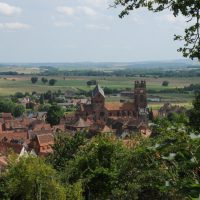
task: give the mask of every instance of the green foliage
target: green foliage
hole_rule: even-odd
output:
[[[72,185],[68,184],[67,186],[66,193],[66,199],[69,200],[84,200],[83,193],[83,187],[81,181],[78,182]]]
[[[38,111],[44,112],[48,112],[49,108],[50,110],[51,105],[49,104],[41,104],[43,105],[39,105]]]
[[[169,84],[169,82],[167,81],[163,81],[162,86],[168,86]]]
[[[90,86],[98,84],[97,83],[97,81],[95,80],[89,80],[91,81],[87,81],[87,86]]]
[[[193,109],[190,110],[189,117],[189,124],[194,130],[199,131],[200,131],[200,93],[197,93],[195,97],[195,100],[193,102]]]
[[[42,77],[41,80],[43,83],[44,84],[46,84],[48,81],[49,80],[44,77]]]
[[[15,107],[13,111],[14,118],[15,117],[20,117],[25,111],[25,107],[24,106],[19,104],[20,105],[15,105]]]
[[[31,77],[31,81],[34,85],[38,80],[38,77]]]
[[[165,123],[160,130],[160,134],[153,138],[148,140],[141,140],[139,145],[132,152],[127,160],[124,160],[118,180],[120,181],[120,190],[118,191],[118,195],[123,195],[125,199],[186,199],[190,197],[195,197],[197,198],[200,191],[197,187],[196,189],[191,186],[199,181],[198,165],[199,159],[199,150],[198,146],[200,143],[200,139],[193,141],[188,134],[185,127],[180,125],[174,126],[176,124],[170,125],[166,128]]]
[[[7,181],[5,176],[1,176],[0,174],[0,199],[3,200],[9,200],[9,195],[10,197],[9,192],[10,191],[6,191],[6,181]]]
[[[191,59],[196,58],[200,60],[200,6],[200,1],[198,0],[189,0],[185,1],[179,0],[172,0],[168,1],[158,0],[125,0],[127,1],[121,0],[115,0],[114,6],[122,5],[126,8],[123,10],[119,16],[122,18],[126,15],[128,15],[130,11],[144,7],[151,11],[156,12],[161,12],[167,9],[171,11],[175,17],[179,16],[180,14],[184,16],[185,17],[187,22],[191,22],[190,23],[186,29],[185,27],[185,36],[175,35],[174,39],[177,40],[181,41],[185,41],[185,43],[183,47],[178,49],[178,51],[182,52],[183,56],[191,58]]]
[[[46,164],[43,160],[39,158],[31,157],[25,158],[23,157],[18,160],[15,160],[10,163],[8,168],[4,175],[6,178],[6,182],[5,191],[9,192],[10,199],[16,199],[33,200],[31,199],[40,200],[53,200],[57,199],[58,200],[62,200],[66,199],[65,190],[59,182],[59,178],[55,170],[51,168],[51,166]]]
[[[61,119],[64,115],[64,111],[61,107],[56,105],[52,105],[49,109],[47,113],[47,122],[51,124],[52,125],[57,125],[59,124]]]
[[[187,116],[172,113],[165,118],[154,120],[153,133],[152,137],[146,138],[139,136],[132,138],[135,145],[130,149],[126,147],[119,141],[103,135],[96,136],[91,139],[86,139],[84,133],[78,133],[71,137],[65,133],[60,134],[55,137],[55,142],[52,147],[54,151],[47,159],[48,164],[42,159],[33,157],[23,158],[12,160],[4,173],[0,175],[0,199],[5,200],[10,200],[49,199],[88,200],[95,199],[102,200],[107,199],[150,200],[182,200],[199,198],[200,190],[200,170],[199,166],[200,160],[200,139],[199,135],[193,135],[193,131],[191,127],[196,130],[199,125],[198,121],[200,105],[200,96],[198,93],[194,102],[193,116],[189,118],[189,127]],[[49,119],[59,122],[60,118],[64,113],[59,106],[52,105],[48,112]]]
[[[12,113],[15,107],[15,105],[12,101],[5,99],[6,100],[1,99],[0,102],[0,112],[5,112],[10,113],[11,112]]]
[[[56,85],[54,84],[58,81],[54,79],[50,79],[49,82],[50,87],[51,86]]]
[[[0,113],[3,112],[8,113],[12,113],[15,117],[19,117],[20,116],[24,113],[25,109],[26,108],[22,105],[13,103],[12,101],[5,99],[6,100],[2,99],[0,101]]]
[[[39,100],[40,104],[44,104],[44,94],[42,94],[41,93],[40,98]]]
[[[126,150],[119,142],[110,140],[109,138],[103,137],[97,137],[90,141],[77,152],[74,159],[69,162],[66,166],[64,175],[63,176],[64,182],[68,182],[69,184],[73,184],[81,180],[83,184],[84,194],[86,199],[112,199],[112,191],[117,185],[118,179],[117,179],[121,163],[123,159],[125,159],[126,154]]]
[[[55,142],[53,146],[52,145],[53,150],[53,154],[49,156],[49,160],[50,162],[54,167],[56,169],[59,171],[62,171],[69,160],[74,159],[74,158],[80,147],[86,143],[86,139],[84,133],[77,133],[74,137],[64,134],[60,134],[55,137]]]
[[[14,95],[14,97],[19,98],[23,98],[25,95],[21,92],[16,92]]]

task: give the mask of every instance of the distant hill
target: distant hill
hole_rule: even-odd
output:
[[[200,67],[200,62],[186,59],[181,59],[183,60],[178,60],[158,61],[151,61],[131,62],[76,62],[56,63],[0,63],[0,67],[35,67],[46,68],[53,67],[61,69],[89,69],[108,68],[114,69],[134,68],[175,68],[190,67],[194,66],[196,67]]]

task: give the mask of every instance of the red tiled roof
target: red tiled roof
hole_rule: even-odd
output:
[[[15,153],[20,154],[21,150],[22,150],[23,146],[22,144],[19,144],[7,142],[0,142],[0,152],[3,154],[7,154],[10,149],[12,149]]]
[[[110,103],[105,103],[105,108],[108,110],[117,110],[115,111],[119,110],[123,110],[121,111],[125,110],[130,111],[128,110],[133,110],[134,108],[134,103],[128,103],[114,102],[108,102]]]
[[[28,133],[27,131],[23,132],[8,131],[4,131],[4,132],[0,134],[0,140],[4,139],[2,138],[7,138],[8,142],[9,141],[13,139],[17,140],[21,139],[19,140],[23,139],[25,142],[28,138]]]
[[[45,146],[51,144],[55,143],[54,142],[54,138],[52,134],[41,134],[43,135],[38,135],[36,136],[39,144],[39,146]]]
[[[8,118],[12,119],[13,118],[12,113],[2,113],[2,117],[3,119]]]
[[[41,124],[35,124],[34,128],[33,126],[33,131],[47,130],[51,130],[51,126],[52,125],[43,123]]]

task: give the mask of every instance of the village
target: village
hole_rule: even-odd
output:
[[[99,134],[109,134],[122,141],[127,145],[131,145],[132,139],[131,141],[132,136],[139,134],[145,137],[150,137],[152,133],[151,126],[152,118],[160,117],[164,117],[172,113],[185,113],[185,108],[177,106],[173,106],[169,103],[164,104],[159,110],[153,110],[148,108],[146,86],[146,81],[135,81],[133,91],[129,102],[106,102],[104,92],[99,84],[96,85],[92,92],[91,98],[87,99],[81,99],[69,100],[68,106],[77,107],[77,108],[74,112],[66,113],[60,120],[58,124],[52,125],[47,122],[47,112],[36,111],[28,114],[24,114],[18,117],[14,117],[12,113],[2,113],[0,120],[0,168],[6,167],[7,161],[7,156],[11,150],[19,156],[23,156],[32,155],[45,157],[52,153],[52,146],[54,143],[54,138],[59,134],[66,134],[72,137],[79,132],[86,133],[88,138],[90,138]],[[24,104],[24,106],[29,107],[31,102],[27,96],[20,101]],[[60,106],[67,106],[61,103]]]

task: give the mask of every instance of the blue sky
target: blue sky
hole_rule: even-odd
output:
[[[182,44],[173,41],[173,37],[174,33],[180,33],[184,30],[185,19],[181,17],[175,19],[168,11],[157,14],[150,13],[144,9],[136,11],[130,15],[122,19],[118,18],[121,8],[108,8],[112,4],[112,0],[0,0],[0,62],[69,62],[92,61],[102,62],[107,61],[117,61],[115,62],[158,60],[178,59],[182,58],[180,53],[175,50]]]

